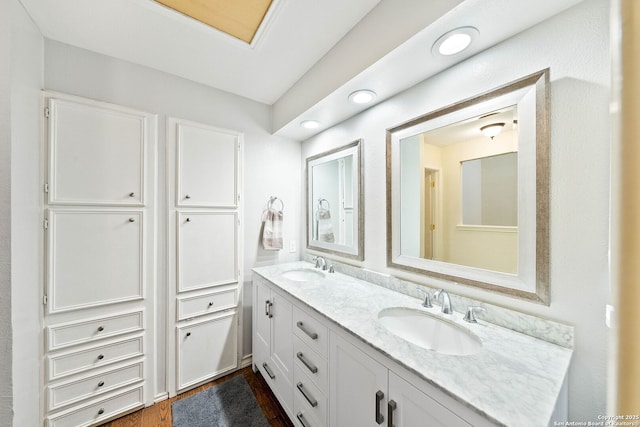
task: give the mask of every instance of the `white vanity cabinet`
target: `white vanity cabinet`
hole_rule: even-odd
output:
[[[293,412],[293,331],[292,327],[293,311],[293,306],[290,300],[276,290],[267,282],[255,276],[253,283],[253,363],[265,379],[283,407],[290,417]]]
[[[240,319],[239,305],[241,276],[240,254],[241,250],[240,197],[241,155],[242,134],[237,132],[170,117],[167,121],[167,180],[168,208],[167,212],[168,232],[167,246],[169,331],[175,331],[166,338],[169,350],[168,371],[168,392],[172,396],[236,369],[239,365]]]

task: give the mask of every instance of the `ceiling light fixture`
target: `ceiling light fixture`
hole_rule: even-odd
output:
[[[496,136],[502,132],[503,128],[506,124],[502,122],[499,123],[494,123],[487,125],[481,127],[480,130],[486,137],[490,137],[493,140],[495,136]]]
[[[303,127],[307,129],[314,129],[318,127],[319,126],[319,122],[315,120],[305,120],[300,123],[300,125]]]
[[[348,98],[351,103],[358,104],[366,104],[374,100],[376,96],[376,93],[370,90],[358,90],[351,93]]]
[[[439,54],[445,56],[450,56],[461,52],[468,48],[479,34],[479,31],[473,27],[461,27],[446,33],[436,40],[432,48],[432,52],[435,54]]]

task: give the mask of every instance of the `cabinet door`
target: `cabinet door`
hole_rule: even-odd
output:
[[[51,114],[49,124],[49,204],[118,204],[139,205],[144,203],[145,150],[149,136],[149,121],[153,116],[121,107],[104,104],[92,104],[60,99],[49,99],[49,106]]]
[[[143,298],[143,263],[144,257],[142,233],[143,229],[143,213],[138,211],[124,212],[90,210],[62,210],[56,209],[50,211],[50,220],[48,240],[48,291],[51,302],[48,306],[51,313]]]
[[[253,280],[254,289],[253,308],[253,348],[252,350],[256,365],[260,365],[270,354],[271,328],[271,317],[270,313],[271,295],[270,288],[260,280]]]
[[[190,212],[177,215],[179,236],[178,253],[178,291],[180,292],[224,284],[235,283],[238,279],[237,246],[237,214],[233,212],[204,213],[200,212]]]
[[[271,359],[278,366],[289,382],[293,382],[293,331],[292,327],[293,311],[292,303],[277,292],[272,290],[271,295],[272,307],[271,305],[272,324]]]
[[[234,311],[214,319],[195,324],[182,326],[177,328],[178,356],[178,390],[206,380],[237,367],[237,329],[236,312]]]
[[[226,207],[233,207],[237,206],[238,178],[238,134],[194,123],[180,122],[177,126],[177,148],[178,152],[176,198],[177,206]]]
[[[467,423],[414,386],[391,371],[389,373],[389,411],[388,415],[391,419],[390,424],[392,423],[395,427],[410,427],[422,425],[436,427],[472,427]],[[391,411],[392,407],[396,408]]]
[[[365,427],[370,426],[375,427],[383,424],[386,419],[386,410],[388,382],[388,369],[333,332],[330,335],[330,404],[329,408],[330,416],[330,423],[332,427],[354,426]],[[420,423],[416,425],[429,425]]]

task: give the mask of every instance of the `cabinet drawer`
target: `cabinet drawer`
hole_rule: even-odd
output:
[[[84,427],[99,424],[106,420],[137,408],[143,406],[143,387],[139,387],[118,393],[115,393],[100,400],[89,402],[91,403],[48,417],[49,427]]]
[[[237,303],[237,288],[233,288],[196,296],[178,298],[177,305],[178,320],[183,320],[236,307]]]
[[[132,339],[117,341],[104,345],[81,350],[53,355],[48,357],[48,376],[49,380],[57,379],[66,375],[109,364],[135,357],[143,355],[143,337],[138,337]]]
[[[328,331],[325,325],[304,311],[294,306],[293,318],[293,322],[295,334],[297,336],[319,354],[323,357],[327,359],[328,349]]]
[[[237,368],[237,313],[234,311],[206,321],[178,327],[176,340],[178,344],[178,366],[177,379],[178,389],[183,389],[187,387],[204,381],[222,373]]]
[[[123,386],[132,384],[143,379],[143,362],[110,370],[88,377],[84,376],[77,380],[48,387],[48,406],[51,411],[76,402],[80,400],[102,394]]]
[[[314,383],[310,381],[299,365],[294,366],[294,391],[295,399],[301,401],[303,407],[304,407],[318,419],[322,425],[326,425],[327,422],[328,406],[327,398]]]
[[[143,329],[143,312],[133,312],[107,317],[86,320],[86,321],[52,325],[47,327],[47,346],[49,351],[55,350],[72,345],[90,342],[131,332],[139,331]]]
[[[294,400],[294,416],[293,418],[295,427],[324,427],[325,425],[318,420],[313,414],[311,410],[301,401],[305,398],[300,398],[299,399],[297,395]]]
[[[314,351],[305,343],[299,338],[295,336],[294,345],[294,358],[296,363],[299,367],[309,378],[316,386],[320,388],[323,393],[328,394],[328,376],[327,361]]]

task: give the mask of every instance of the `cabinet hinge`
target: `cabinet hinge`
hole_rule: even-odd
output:
[[[435,181],[432,181],[431,183],[431,187],[434,188],[435,188]]]
[[[44,219],[43,224],[44,229],[48,229],[49,227],[49,221],[48,219]]]
[[[432,231],[436,229],[436,228],[435,224],[431,224],[430,228]]]
[[[45,295],[43,295],[43,305],[47,305],[48,301],[48,297],[45,293]]]
[[[45,107],[44,112],[44,114],[45,118],[49,118],[50,116],[50,111],[49,107]]]
[[[47,193],[49,192],[49,187],[48,183],[45,183],[44,186],[44,192]]]

